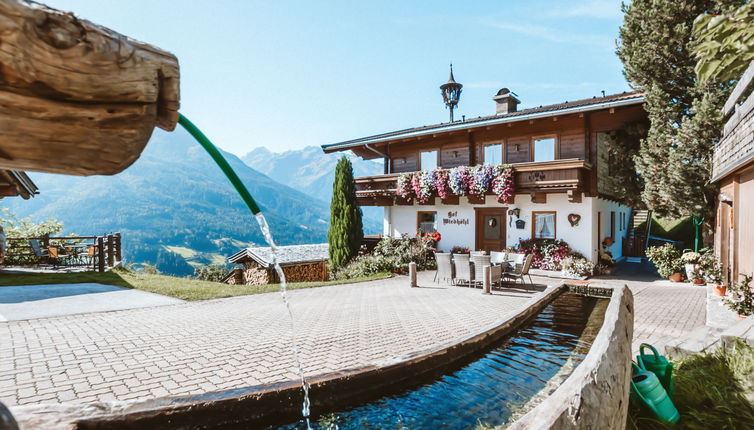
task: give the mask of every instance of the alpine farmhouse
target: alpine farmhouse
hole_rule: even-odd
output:
[[[380,206],[384,208],[383,235],[392,237],[440,232],[438,249],[447,252],[457,246],[486,251],[502,250],[526,239],[560,239],[593,261],[597,261],[600,251],[610,251],[615,259],[621,259],[623,242],[628,232],[632,209],[618,202],[615,191],[618,178],[612,174],[606,145],[616,132],[634,123],[647,121],[642,93],[623,93],[519,110],[520,99],[505,87],[493,97],[496,107],[494,115],[396,131],[321,146],[325,153],[351,151],[364,159],[383,158],[385,174],[355,178],[357,199],[361,206]],[[397,195],[399,176],[406,173],[486,164],[491,165],[511,165],[516,195],[503,203],[492,191],[481,195],[446,195],[444,199],[436,195],[422,201]]]

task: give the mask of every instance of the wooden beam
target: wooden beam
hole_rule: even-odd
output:
[[[484,204],[486,200],[484,196],[467,195],[467,200],[469,204]]]
[[[413,204],[413,199],[404,199],[400,197],[395,197],[395,201],[394,199],[396,205],[407,206],[412,206]]]
[[[459,205],[460,203],[460,197],[457,195],[448,195],[446,199],[442,199],[441,202],[444,205]]]
[[[531,201],[532,203],[543,204],[547,202],[547,194],[543,192],[533,192],[529,195],[531,195]]]
[[[417,202],[420,205],[427,206],[431,206],[435,204],[435,196],[431,197],[425,202],[420,202],[418,199]]]
[[[582,201],[582,192],[579,190],[569,190],[568,192],[567,190],[568,201],[572,203],[581,203]]]
[[[79,175],[114,174],[124,170],[138,158],[156,126],[169,131],[174,129],[178,121],[179,95],[179,65],[175,56],[154,46],[134,40],[65,12],[16,0],[0,1],[0,32],[3,36],[0,54],[0,124],[3,134],[2,150],[5,156],[0,158],[0,169],[27,170]]]

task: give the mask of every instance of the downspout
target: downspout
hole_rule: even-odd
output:
[[[383,236],[392,237],[392,210],[391,206],[385,206],[383,214]],[[385,159],[384,173],[387,174],[391,173],[391,168],[390,157],[386,154],[372,147],[368,144],[365,144],[364,147],[383,157],[384,161]]]

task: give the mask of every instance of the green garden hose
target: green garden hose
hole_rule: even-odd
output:
[[[200,144],[209,154],[226,176],[239,194],[250,210],[255,215],[259,213],[260,209],[243,183],[215,145],[189,120],[179,112],[179,118],[178,123],[186,129]]]

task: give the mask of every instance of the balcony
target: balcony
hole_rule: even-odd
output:
[[[570,202],[580,202],[582,193],[590,189],[589,179],[592,168],[589,163],[578,159],[568,159],[543,162],[533,162],[512,164],[515,174],[516,195],[530,194],[533,202],[538,203],[546,203],[546,193],[567,192]],[[406,201],[396,197],[397,180],[400,173],[389,174],[361,177],[355,178],[357,200],[361,206],[390,206],[394,204],[413,204],[413,201]],[[442,202],[444,204],[459,204],[459,196],[452,196]],[[474,196],[463,196],[473,203],[481,203],[480,199]],[[431,198],[426,204],[434,204],[435,198]]]

